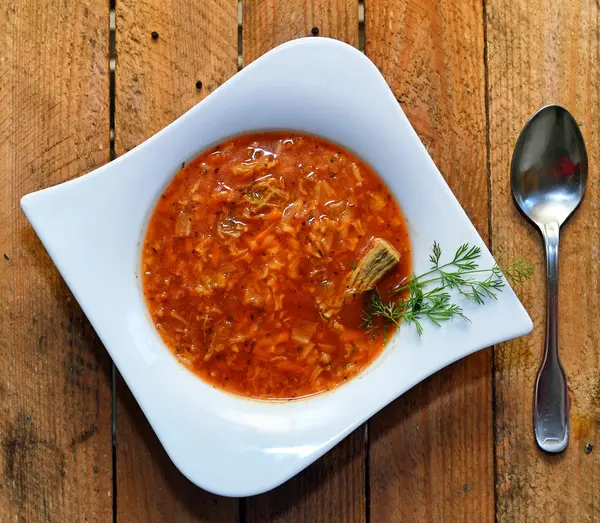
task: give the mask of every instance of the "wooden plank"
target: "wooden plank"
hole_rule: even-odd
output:
[[[112,521],[111,377],[110,359],[20,209],[19,200],[24,194],[62,182],[98,167],[109,160],[108,9],[107,1],[87,0],[57,4],[39,0],[26,2],[6,1],[0,6],[0,269],[0,399],[0,522],[72,521]]]
[[[313,28],[318,29],[318,35],[337,39],[358,47],[358,0],[251,0],[243,3],[243,63],[246,65],[277,45],[296,38],[314,35]]]
[[[147,139],[197,103],[237,71],[237,0],[214,0],[210,2],[195,2],[187,0],[172,0],[165,2],[154,0],[124,0],[117,3],[117,27],[116,44],[117,60],[115,126],[116,152],[122,154]],[[201,88],[195,87],[199,80],[202,84]]]
[[[365,522],[366,516],[365,473],[366,441],[364,427],[358,429],[320,460],[284,485],[268,493],[248,499],[246,503],[246,521],[260,523],[266,522],[341,522]],[[273,47],[290,39],[310,35],[313,27],[318,27],[320,35],[341,39],[356,46],[358,42],[358,3],[353,0],[254,0],[243,3],[243,63],[248,64]]]
[[[484,239],[488,237],[488,182],[486,174],[485,93],[483,22],[482,3],[475,1],[455,2],[451,0],[367,0],[365,25],[366,53],[380,69],[408,117],[459,200]],[[491,350],[485,350],[463,360],[439,373],[392,404],[370,422],[370,510],[372,522],[403,521],[492,521],[494,516]]]
[[[216,0],[209,2],[138,0],[117,1],[115,129],[115,152],[121,154],[134,147],[181,115],[237,71],[237,0]],[[179,473],[167,456],[123,381],[119,378],[117,386],[117,435],[116,460],[117,482],[117,521],[168,522],[211,521],[226,523],[238,520],[238,501],[209,494],[196,487]],[[202,82],[202,88],[195,87],[198,81]]]
[[[597,144],[600,137],[600,82],[597,74],[599,14],[598,2],[565,0],[488,0],[486,17],[489,79],[489,137],[491,145],[492,225],[494,248],[511,256],[524,256],[534,261],[538,269],[534,281],[519,293],[535,324],[533,335],[500,346],[495,350],[497,490],[498,521],[596,521],[600,512],[600,483],[594,480],[600,476],[600,455],[597,447],[587,454],[585,444],[600,445],[600,388],[600,325],[597,320],[600,309],[600,236],[599,227],[600,187],[597,174],[600,167]],[[568,376],[571,406],[571,440],[568,448],[561,456],[546,456],[535,447],[532,425],[532,401],[535,376],[542,354],[545,323],[545,271],[541,238],[517,211],[510,192],[509,171],[512,152],[520,130],[534,111],[549,103],[558,103],[569,109],[580,123],[588,147],[590,178],[585,201],[572,220],[563,228],[560,251],[560,330],[561,358]]]

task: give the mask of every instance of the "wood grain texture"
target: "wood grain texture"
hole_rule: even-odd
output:
[[[366,521],[366,500],[365,477],[366,437],[364,427],[358,429],[322,458],[302,473],[274,491],[248,499],[246,503],[246,521],[250,523],[275,522],[321,523],[332,522],[357,523]],[[291,39],[311,34],[312,27],[318,27],[320,35],[341,39],[353,45],[358,44],[358,3],[354,0],[251,0],[243,2],[243,63],[247,64],[277,45]]]
[[[192,0],[171,0],[167,1],[149,0],[121,0],[116,7],[117,23],[116,50],[117,54],[115,132],[117,154],[122,154],[151,136],[189,109],[235,73],[237,69],[237,0],[212,0],[208,2],[196,2]],[[203,82],[200,90],[196,86],[197,81]],[[158,33],[158,38],[152,39],[152,32]]]
[[[117,6],[115,113],[115,148],[118,155],[136,146],[181,115],[236,72],[237,68],[237,0],[213,0],[209,2],[197,2],[190,0],[171,0],[166,2],[155,0],[119,0]],[[238,520],[238,500],[220,498],[199,489],[181,475],[167,456],[123,381],[117,381],[117,434],[116,441],[117,521],[138,522],[187,522],[210,521],[226,523]],[[196,87],[196,81],[202,81],[201,90]],[[151,38],[154,31],[158,33],[158,39]]]
[[[599,55],[599,3],[590,1],[510,0],[488,0],[486,21],[488,41],[489,102],[492,196],[492,233],[494,250],[531,259],[538,268],[534,281],[519,293],[536,326],[532,335],[497,347],[495,354],[497,470],[497,517],[500,522],[531,521],[597,521],[600,517],[600,455],[598,446],[586,455],[585,444],[600,445],[600,326],[598,319],[600,308],[600,191],[598,142],[600,138],[600,84],[597,67]],[[585,201],[571,221],[562,229],[560,253],[560,354],[568,378],[571,407],[571,440],[568,448],[561,456],[546,456],[535,447],[532,425],[532,400],[534,380],[543,349],[545,317],[545,273],[541,237],[517,212],[510,193],[509,171],[512,152],[521,128],[536,109],[550,103],[558,103],[570,110],[580,124],[588,147],[590,175]]]
[[[358,47],[358,0],[245,0],[243,4],[243,63],[246,65],[274,47],[289,40],[301,37],[311,36],[313,27],[318,29],[318,35],[337,39]]]
[[[486,143],[483,15],[481,2],[442,0],[367,0],[365,28],[366,53],[376,64],[388,82],[405,112],[462,205],[484,239],[488,238],[488,191]],[[494,513],[491,353],[488,349],[454,364],[413,389],[370,421],[370,513],[372,522],[409,521],[493,521]]]
[[[0,321],[0,522],[112,521],[111,383],[109,358],[20,209],[18,200],[25,194],[70,179],[109,161],[108,2],[91,0],[58,4],[41,0],[24,2],[7,0],[0,7],[0,294],[2,306]]]

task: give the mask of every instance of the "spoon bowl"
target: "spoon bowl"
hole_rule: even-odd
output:
[[[517,204],[524,214],[539,227],[548,222],[554,222],[562,225],[582,200],[586,187],[588,171],[588,159],[583,137],[576,121],[568,111],[560,106],[553,105],[544,107],[534,114],[522,131],[516,144],[511,167],[511,181],[513,194]]]
[[[547,270],[546,331],[543,361],[538,371],[534,394],[533,422],[536,441],[540,449],[553,453],[560,452],[567,447],[569,436],[569,407],[567,379],[559,358],[558,323],[558,253],[560,228],[582,201],[587,183],[588,167],[587,153],[582,135],[576,121],[568,111],[560,106],[552,105],[543,108],[533,115],[522,131],[515,148],[511,168],[511,184],[514,197],[519,208],[540,230],[545,241]]]

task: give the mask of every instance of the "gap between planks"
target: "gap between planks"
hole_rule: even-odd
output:
[[[109,0],[109,110],[109,161],[116,159],[115,144],[115,85],[116,63],[116,0]],[[113,492],[112,501],[112,517],[113,523],[117,522],[117,481],[116,450],[117,436],[116,415],[117,411],[116,406],[117,398],[116,394],[117,386],[117,370],[114,362],[111,362],[111,418],[112,440],[112,488]]]
[[[492,218],[492,207],[493,203],[491,165],[490,111],[489,88],[488,38],[487,25],[487,0],[482,0],[483,44],[484,80],[484,101],[486,141],[486,167],[488,198],[488,219],[487,223],[488,233],[488,247],[493,256],[493,240],[492,231],[493,227]],[[496,368],[495,359],[493,353],[495,346],[489,348],[492,352],[491,363],[491,383],[492,435],[492,458],[493,488],[492,492],[493,496],[493,510],[494,518],[497,519],[497,508],[498,504],[497,483],[496,479],[498,471],[497,458],[497,433],[496,429],[497,423],[496,394]]]

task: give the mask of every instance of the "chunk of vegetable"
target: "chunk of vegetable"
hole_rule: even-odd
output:
[[[178,214],[175,223],[175,237],[180,238],[188,237],[191,233],[192,223],[192,217],[190,213],[185,212]]]
[[[248,230],[248,226],[242,221],[231,218],[227,218],[220,221],[217,225],[217,231],[220,237],[224,238],[228,236],[239,238],[242,234]]]
[[[350,275],[348,281],[347,288],[351,293],[358,294],[362,293],[375,287],[378,281],[400,261],[400,254],[386,241],[380,238],[375,238],[372,242],[371,246],[359,262]]]
[[[370,193],[371,202],[370,204],[370,208],[372,212],[376,213],[382,210],[386,206],[386,202],[384,197],[379,193]]]
[[[316,331],[318,324],[309,322],[303,322],[299,326],[292,329],[292,334],[291,338],[298,343],[305,345],[309,343],[312,337]]]

